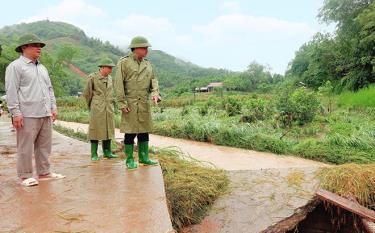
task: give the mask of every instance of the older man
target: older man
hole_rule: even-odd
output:
[[[65,176],[51,172],[50,169],[49,157],[51,153],[52,129],[52,121],[56,120],[57,116],[57,110],[55,97],[47,69],[38,60],[41,54],[42,48],[46,45],[36,35],[28,34],[21,37],[18,45],[15,50],[22,55],[7,66],[5,76],[5,82],[8,108],[12,116],[13,125],[17,131],[17,169],[18,177],[22,180],[21,184],[25,186],[31,186],[38,185],[38,181],[50,179],[60,179],[65,177]],[[32,157],[34,153],[38,180],[33,177]]]

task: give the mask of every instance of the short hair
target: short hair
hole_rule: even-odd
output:
[[[29,46],[27,43],[26,45],[22,45],[21,48],[21,52],[19,53],[23,54],[23,48],[25,48]]]

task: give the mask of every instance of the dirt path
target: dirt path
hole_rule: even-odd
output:
[[[83,72],[83,71],[73,64],[71,63],[69,63],[68,66],[70,70],[79,75],[79,76],[84,78],[87,77],[87,74]]]
[[[241,170],[256,170],[276,168],[280,169],[283,168],[297,168],[318,167],[325,166],[325,164],[318,162],[292,156],[286,156],[269,153],[222,146],[215,145],[208,143],[199,142],[182,139],[178,139],[156,135],[150,135],[150,145],[163,148],[168,147],[176,147],[186,154],[188,154],[199,160],[209,162],[222,169],[230,171]],[[71,122],[57,121],[56,123],[68,128],[87,133],[88,125],[79,123]],[[116,128],[116,140],[123,140],[123,135]]]
[[[0,121],[0,232],[24,232],[29,233],[42,232],[96,232],[117,233],[121,232],[142,233],[164,233],[171,232],[172,227],[167,207],[162,174],[159,166],[153,167],[141,168],[135,171],[127,171],[122,160],[118,159],[112,160],[102,160],[96,163],[91,163],[89,152],[90,148],[89,144],[75,140],[55,132],[53,134],[53,151],[51,159],[53,170],[67,175],[66,179],[55,181],[41,181],[39,186],[26,188],[21,186],[16,176],[16,147],[15,133],[10,131],[10,122],[4,122]]]

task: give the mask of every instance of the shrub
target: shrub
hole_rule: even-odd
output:
[[[199,115],[200,114],[202,116],[206,116],[208,114],[209,106],[206,104],[203,105],[198,108]]]
[[[295,122],[301,125],[312,122],[319,109],[320,103],[315,92],[308,90],[304,88],[299,88],[292,92],[288,91],[283,92],[281,97],[277,103],[277,108],[279,115],[278,120],[285,126],[289,127]]]
[[[188,106],[184,106],[181,111],[180,115],[183,116],[184,116],[190,113],[190,108]]]
[[[237,115],[241,113],[241,108],[242,110],[239,100],[236,99],[232,97],[226,97],[222,102],[222,108],[226,111],[228,116],[233,116]]]
[[[241,122],[245,122],[249,123],[254,122],[258,120],[264,120],[268,118],[273,115],[273,109],[269,101],[262,99],[251,99],[247,101],[244,103],[246,110],[243,111],[243,115],[240,120]]]

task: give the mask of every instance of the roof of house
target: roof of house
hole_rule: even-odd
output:
[[[221,82],[214,82],[210,83],[206,86],[209,87],[222,87],[223,85],[223,83]]]

